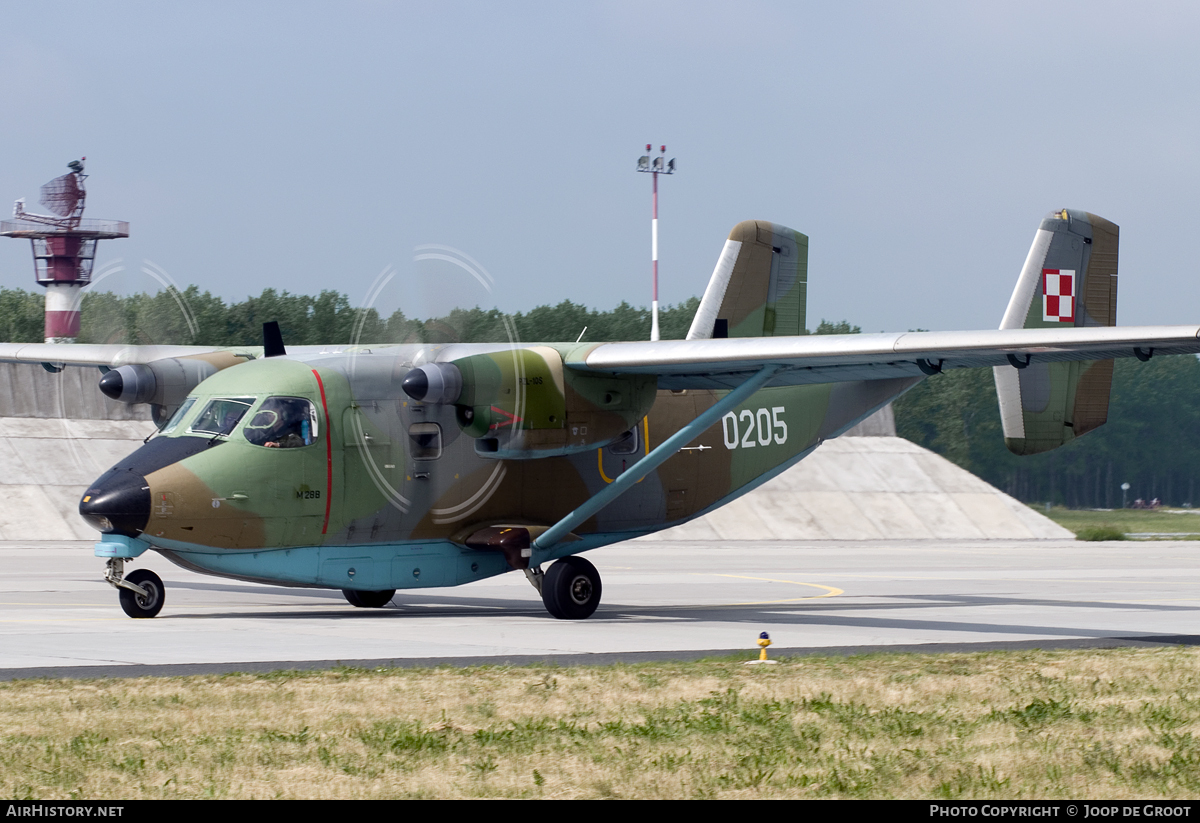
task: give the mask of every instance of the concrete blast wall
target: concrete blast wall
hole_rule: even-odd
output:
[[[113,401],[101,394],[97,386],[102,373],[99,369],[70,367],[54,374],[35,364],[0,364],[0,459],[0,491],[6,502],[0,509],[0,540],[51,540],[96,539],[98,533],[80,519],[77,508],[80,497],[91,482],[122,457],[133,451],[154,429],[146,406],[133,406]]]
[[[75,420],[150,420],[149,406],[131,405],[111,400],[99,392],[98,383],[103,373],[98,368],[68,367],[57,373],[50,373],[38,364],[0,363],[0,383],[6,390],[0,392],[0,418],[55,418]]]
[[[753,492],[694,521],[641,539],[646,541],[697,540],[843,539],[848,540],[897,539],[1072,539],[1074,534],[937,454],[897,436],[841,437],[821,444],[813,454]]]
[[[81,497],[89,484],[120,459],[133,451],[154,428],[152,423],[144,421],[66,420],[0,417],[0,494],[4,495],[6,504],[0,508],[0,540],[96,540],[99,534],[80,518],[77,509]]]

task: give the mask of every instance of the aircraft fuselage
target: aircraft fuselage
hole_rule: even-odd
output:
[[[402,346],[363,352],[262,359],[227,368],[201,383],[164,430],[96,481],[80,503],[81,512],[113,539],[156,549],[180,565],[215,574],[267,582],[369,591],[459,584],[511,570],[512,557],[471,538],[488,529],[525,528],[534,536],[572,512],[725,395],[716,391],[657,391],[649,396],[648,411],[620,436],[590,448],[588,427],[605,425],[591,405],[540,406],[532,376],[515,379],[531,392],[520,407],[493,405],[487,428],[464,418],[462,406],[415,401],[399,389],[403,376],[438,353],[430,347]],[[583,523],[551,556],[560,557],[683,523],[761,484],[909,388],[916,378],[763,388],[666,460],[629,491]],[[499,457],[487,437],[507,427],[514,431],[541,412],[549,422],[526,432],[523,452],[505,444]],[[501,346],[454,346],[455,354],[505,352]]]

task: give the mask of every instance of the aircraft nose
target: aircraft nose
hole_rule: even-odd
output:
[[[151,494],[145,477],[129,467],[114,467],[98,479],[85,493],[79,504],[79,512],[88,523],[103,533],[136,537],[144,531],[149,518],[151,503]]]
[[[145,530],[150,515],[152,498],[147,477],[165,467],[207,450],[221,443],[216,438],[206,437],[181,436],[177,437],[155,437],[111,468],[88,488],[79,504],[80,513],[88,523],[103,533],[136,537]]]

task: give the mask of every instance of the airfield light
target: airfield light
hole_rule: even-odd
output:
[[[651,342],[660,340],[658,316],[658,193],[657,178],[659,174],[673,174],[675,170],[675,158],[671,159],[664,169],[664,157],[660,156],[652,159],[648,154],[638,159],[637,172],[653,173],[652,248],[652,267],[653,277],[652,300],[652,315]],[[646,152],[652,151],[652,144],[646,144]],[[660,145],[661,152],[665,155],[666,145]]]
[[[757,644],[760,648],[760,657],[756,660],[746,661],[746,665],[757,664],[776,664],[778,661],[768,660],[766,648],[772,644],[768,633],[764,631],[760,633]]]

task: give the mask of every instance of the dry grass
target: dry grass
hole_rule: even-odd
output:
[[[768,667],[721,661],[568,668],[534,667],[322,672],[83,681],[25,681],[0,684],[0,795],[12,798],[133,798],[629,797],[1188,798],[1200,793],[1200,649],[1174,649],[803,658]]]

